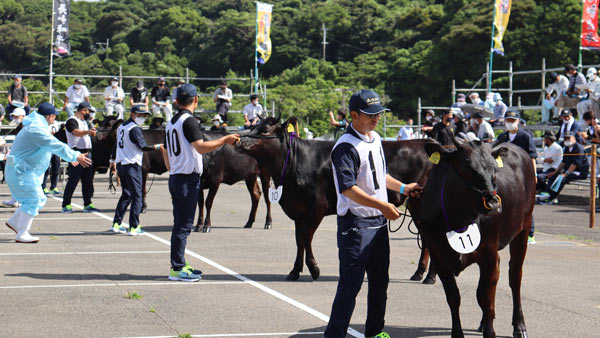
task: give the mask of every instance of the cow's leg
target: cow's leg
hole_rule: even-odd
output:
[[[201,231],[206,233],[211,231],[211,222],[210,217],[212,205],[217,192],[219,187],[219,185],[218,184],[213,187],[209,188],[209,191],[205,202],[206,210],[206,216],[204,220],[204,225]]]
[[[259,169],[259,175],[261,183],[263,194],[264,199],[267,207],[267,212],[265,224],[264,229],[271,229],[272,225],[271,210],[271,203],[269,200],[268,193],[270,177],[266,169]]]
[[[305,240],[304,239],[306,231],[303,220],[295,220],[295,233],[297,248],[297,254],[293,268],[285,279],[294,281],[298,279],[300,274],[303,269],[304,247]]]
[[[433,261],[431,261],[429,265],[429,268],[428,273],[426,277],[423,281],[423,284],[428,284],[430,285],[435,284],[436,280],[437,273]]]
[[[143,172],[142,177],[143,194],[142,203],[142,208],[141,213],[145,213],[147,209],[146,197],[147,193],[146,184],[147,180],[148,172]]]
[[[429,264],[429,250],[424,245],[421,250],[420,258],[419,259],[418,266],[416,271],[410,279],[410,280],[415,281],[420,281],[423,277],[423,275],[427,268],[428,262]]]
[[[204,195],[202,187],[199,192],[198,201],[198,207],[199,213],[196,226],[195,227],[194,231],[196,232],[200,231],[201,228],[203,228],[204,220]]]
[[[459,290],[457,286],[455,277],[450,270],[446,269],[440,269],[438,272],[441,281],[446,295],[447,302],[449,306],[451,312],[452,324],[452,331],[451,338],[464,338],[464,334],[462,328],[460,320],[459,310],[461,299]]]
[[[304,240],[304,244],[306,249],[306,264],[314,281],[320,276],[320,270],[317,263],[312,251],[312,240],[315,233],[323,217],[324,212],[319,212],[320,217],[316,217],[316,219],[310,219],[305,225],[305,229],[307,229]]]
[[[260,199],[261,193],[257,180],[257,175],[251,175],[245,179],[246,185],[251,197],[251,209],[248,220],[244,227],[245,228],[251,228],[255,220],[258,204]]]
[[[497,251],[497,247],[492,247],[488,246],[480,252],[480,258],[478,259],[478,263],[480,270],[480,277],[477,292],[477,297],[478,303],[481,308],[483,313],[479,331],[483,332],[483,338],[495,338],[496,336],[493,326],[493,321],[495,317],[495,298],[496,288],[499,277],[499,266],[500,258]]]
[[[523,263],[526,255],[528,231],[523,230],[516,238],[514,238],[510,245],[509,279],[509,284],[512,290],[513,304],[513,313],[512,324],[514,329],[513,333],[513,337],[518,338],[527,338],[526,328],[522,311],[520,289],[521,288],[522,272]]]

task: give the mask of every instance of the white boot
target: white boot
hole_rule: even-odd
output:
[[[3,204],[6,206],[13,207],[19,207],[19,204],[15,198],[11,196],[11,199],[9,200],[3,200],[2,203]]]
[[[21,215],[22,212],[20,208],[16,210],[10,219],[6,222],[6,226],[16,233],[18,233],[18,230],[17,230]]]
[[[33,237],[29,232],[32,225],[33,217],[25,212],[21,212],[20,220],[16,240],[17,243],[35,243],[39,242],[39,237]]]

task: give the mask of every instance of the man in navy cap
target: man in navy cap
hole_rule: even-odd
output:
[[[165,84],[165,80],[163,77],[159,77],[157,81],[157,86],[154,87],[151,92],[152,108],[153,115],[160,115],[162,109],[165,113],[165,117],[167,121],[171,119],[172,115],[172,107],[168,99],[171,94],[169,89]]]
[[[226,144],[233,144],[239,140],[239,135],[231,134],[211,141],[203,141],[202,134],[199,124],[192,115],[198,104],[197,89],[191,84],[184,84],[178,88],[176,101],[180,110],[168,121],[165,131],[165,145],[166,151],[162,151],[165,164],[169,170],[169,189],[172,199],[174,222],[171,238],[171,268],[168,279],[172,280],[193,282],[202,279],[202,272],[192,268],[185,260],[184,254],[188,236],[194,224],[195,214],[200,187],[200,178],[203,169],[202,162],[202,154],[212,151]]]
[[[6,181],[13,196],[21,205],[6,223],[9,228],[17,233],[16,241],[22,243],[37,243],[40,239],[32,236],[28,233],[32,225],[33,218],[45,204],[46,198],[41,186],[43,175],[49,165],[51,155],[56,154],[64,160],[83,167],[91,166],[91,161],[85,154],[72,150],[53,136],[50,132],[49,127],[54,121],[56,117],[56,112],[53,105],[47,102],[40,105],[37,112],[32,113],[24,119],[22,123],[23,127],[15,139],[8,156],[5,170],[6,176]]]
[[[510,110],[505,114],[504,121],[507,131],[499,135],[494,145],[495,146],[501,143],[507,142],[512,143],[520,147],[527,152],[532,160],[534,172],[537,176],[536,159],[538,156],[532,135],[528,132],[520,128],[520,112],[516,110]],[[535,228],[534,222],[532,218],[532,223],[528,239],[528,244],[535,244],[534,232]]]
[[[582,131],[580,127],[579,123],[577,123],[572,115],[572,112],[568,109],[563,109],[560,114],[560,119],[563,121],[559,129],[557,136],[558,139],[564,139],[565,131],[569,131],[576,136],[576,140],[580,143],[584,144],[583,140],[579,134]]]
[[[331,154],[337,198],[337,239],[339,251],[339,280],[329,322],[325,332],[325,337],[345,337],[355,305],[355,299],[362,285],[365,271],[368,275],[368,307],[365,336],[390,337],[383,330],[389,278],[389,242],[386,219],[396,220],[400,215],[398,209],[387,201],[387,189],[399,192],[406,195],[418,196],[423,189],[417,183],[405,184],[393,178],[387,173],[385,160],[380,137],[374,130],[381,116],[388,109],[381,105],[378,95],[374,91],[364,89],[352,94],[348,105],[353,120],[345,134],[338,139]]]
[[[118,202],[113,220],[112,231],[118,233],[124,233],[125,231],[121,224],[128,206],[131,204],[129,222],[129,235],[136,236],[142,234],[143,232],[139,223],[139,215],[142,209],[142,196],[143,192],[142,181],[142,166],[143,152],[161,149],[162,144],[147,145],[140,128],[144,123],[149,113],[144,105],[134,105],[131,110],[130,118],[119,126],[117,133],[117,138],[115,146],[115,150],[112,154],[110,169],[117,171],[120,179],[122,190],[122,194]]]

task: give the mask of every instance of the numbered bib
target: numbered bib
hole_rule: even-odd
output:
[[[481,235],[477,224],[473,223],[474,224],[469,225],[466,231],[459,233],[452,231],[447,232],[446,234],[448,242],[454,251],[463,254],[467,254],[472,252],[476,250],[480,243],[481,239]]]
[[[270,186],[268,194],[269,198],[269,201],[272,203],[278,203],[282,195],[282,192],[283,186],[281,185],[274,189],[271,187]]]

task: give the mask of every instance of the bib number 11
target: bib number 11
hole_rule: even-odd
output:
[[[477,224],[473,223],[474,224],[469,225],[466,231],[459,233],[452,231],[447,232],[446,234],[448,242],[452,249],[457,252],[463,254],[467,254],[472,252],[476,250],[480,243],[481,239],[481,235]]]

